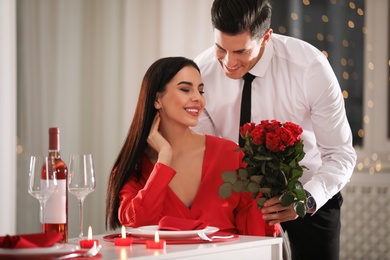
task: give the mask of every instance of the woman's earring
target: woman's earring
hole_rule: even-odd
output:
[[[158,109],[160,108],[160,105],[156,100],[155,104],[155,108]]]

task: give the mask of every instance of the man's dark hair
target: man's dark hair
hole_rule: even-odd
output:
[[[212,24],[214,28],[226,34],[235,35],[249,31],[252,39],[260,39],[270,27],[271,19],[271,3],[267,0],[215,0],[212,5],[211,14]]]

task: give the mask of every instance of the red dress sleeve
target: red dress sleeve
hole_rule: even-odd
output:
[[[136,227],[157,223],[162,216],[161,215],[166,194],[169,187],[168,185],[176,173],[172,168],[161,163],[157,163],[153,166],[145,157],[144,160],[142,169],[142,179],[138,182],[132,178],[124,185],[119,194],[120,204],[118,215],[122,225]]]

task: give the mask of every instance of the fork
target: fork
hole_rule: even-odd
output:
[[[96,243],[93,244],[95,245],[91,248],[85,253],[73,253],[56,258],[53,260],[58,260],[74,258],[79,257],[92,257],[97,255],[102,247],[102,245],[100,245],[96,246]]]
[[[212,236],[210,237],[208,236],[204,233],[198,233],[198,235],[202,240],[209,241],[213,241],[213,239],[224,239],[233,238],[234,236],[235,235],[221,236]]]

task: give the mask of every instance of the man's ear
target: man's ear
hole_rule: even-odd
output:
[[[267,44],[270,39],[273,32],[273,30],[272,29],[268,29],[264,35],[263,38],[261,45],[263,47]]]

